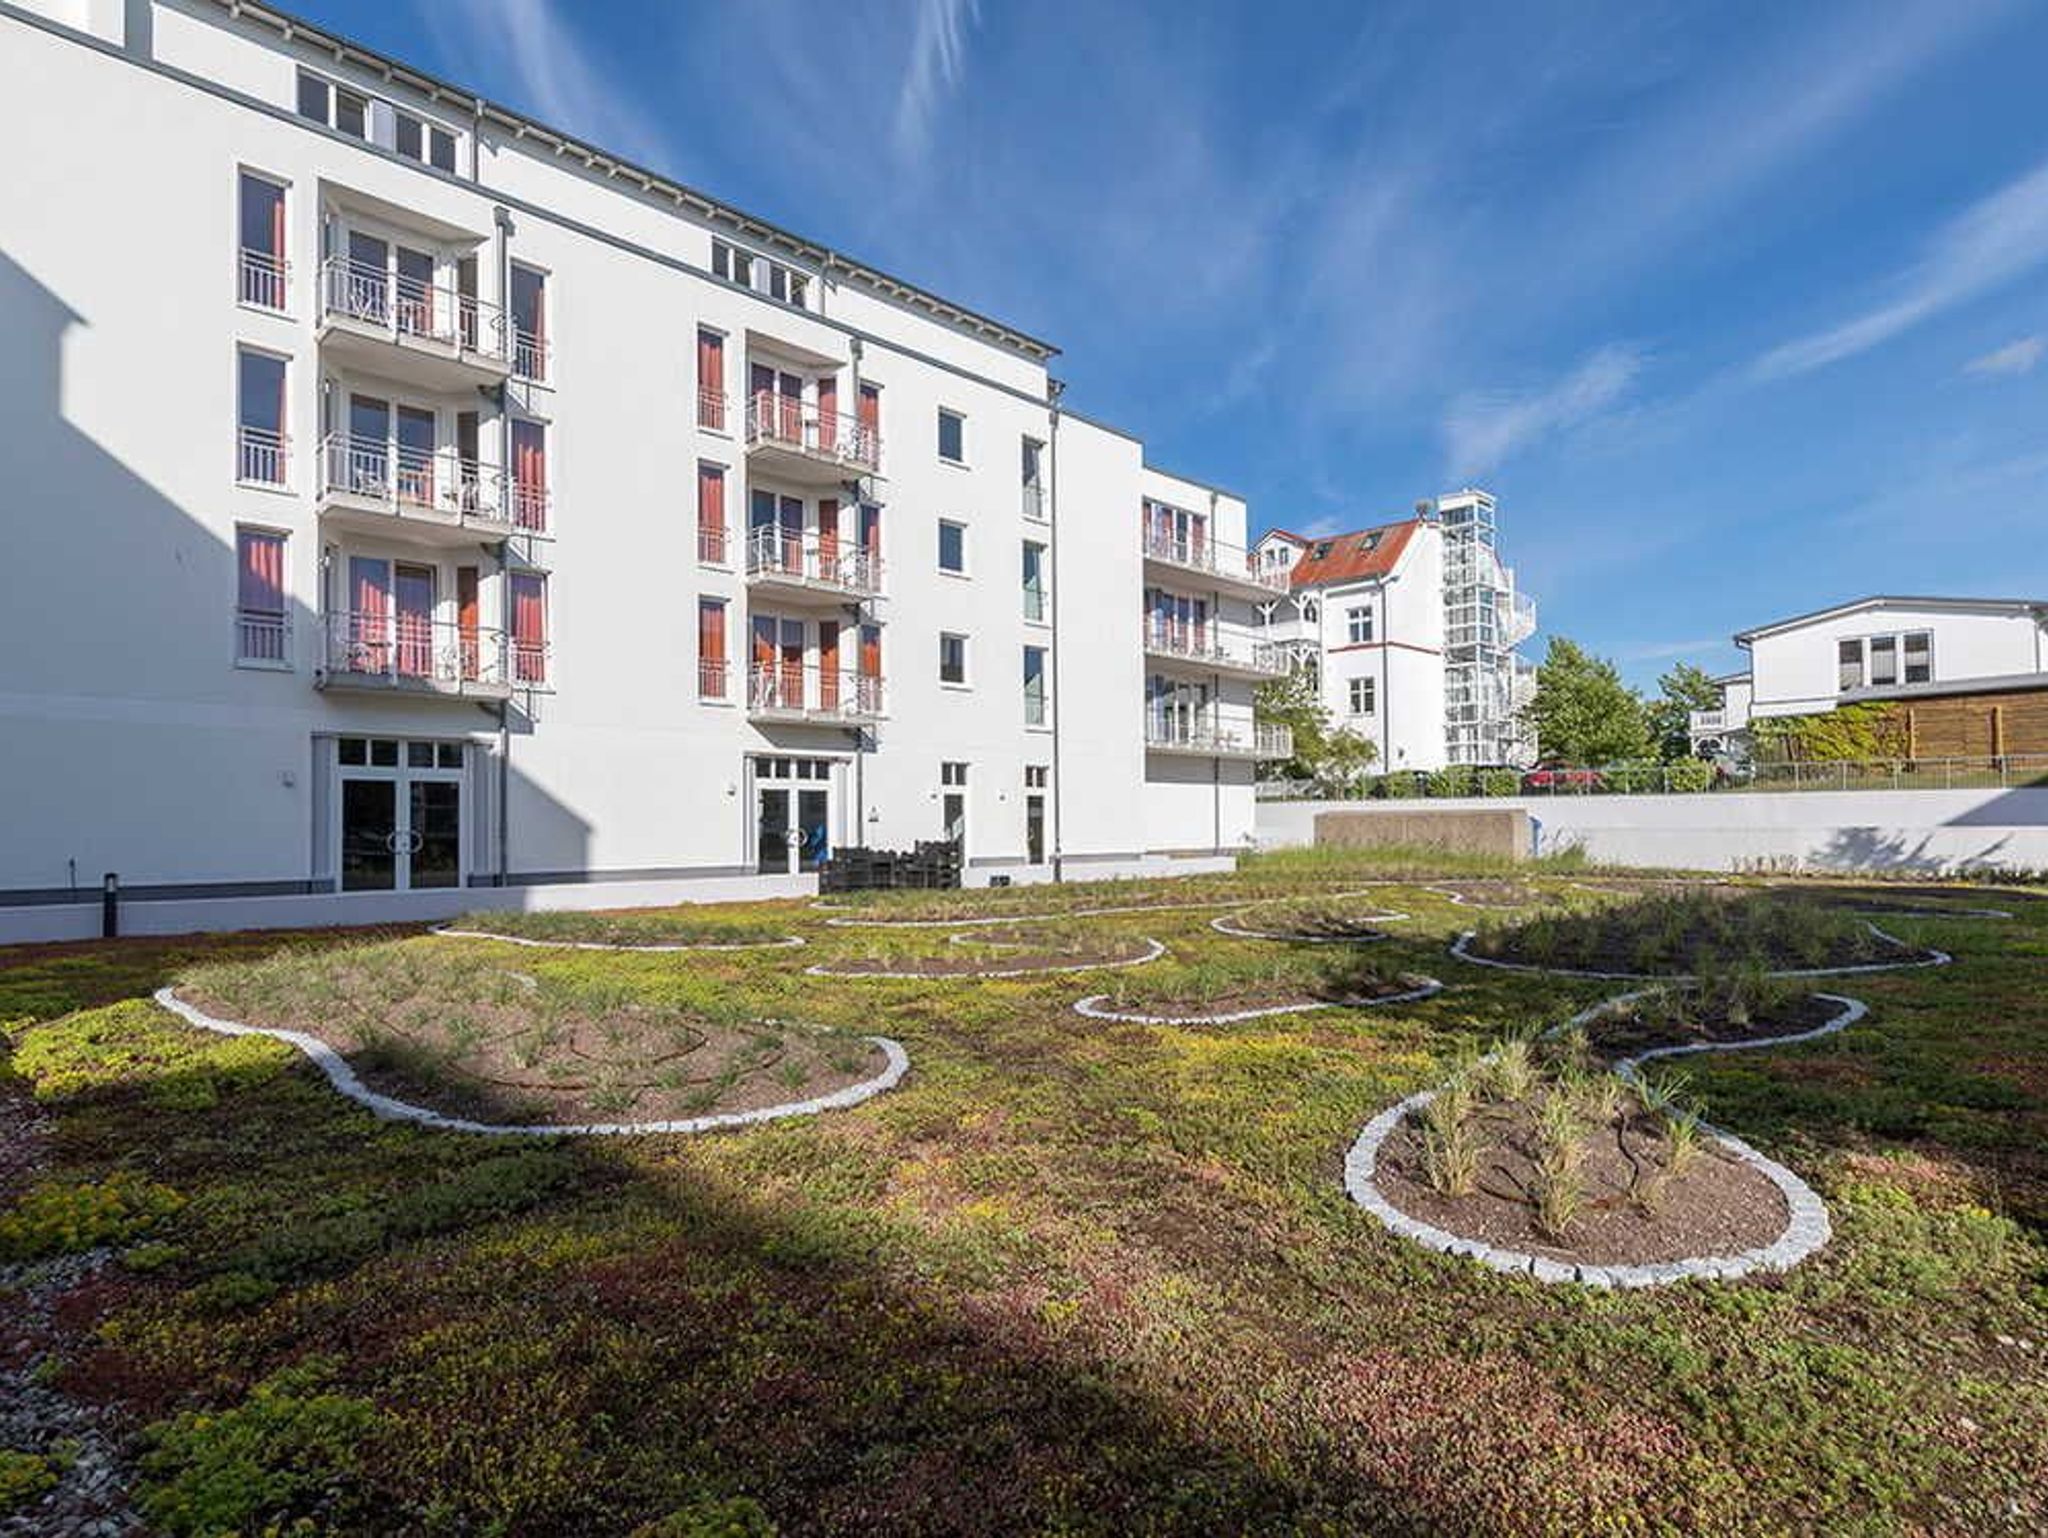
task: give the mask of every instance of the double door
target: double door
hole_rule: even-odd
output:
[[[758,874],[796,874],[814,872],[832,853],[833,766],[830,760],[763,756],[754,760],[755,832]]]
[[[450,888],[462,885],[462,786],[458,776],[410,774],[402,770],[384,774],[343,770],[338,798],[340,887],[344,891],[382,891]]]

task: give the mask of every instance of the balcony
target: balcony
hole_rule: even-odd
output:
[[[1689,712],[1689,731],[1695,739],[1748,729],[1750,721],[1749,711],[1739,707],[1731,708],[1724,705],[1720,708]]]
[[[515,690],[542,690],[548,687],[548,653],[545,645],[512,640],[500,629],[386,614],[339,612],[324,616],[322,666],[317,682],[322,689],[355,689],[493,700],[506,698]]]
[[[748,718],[761,723],[796,723],[847,726],[867,724],[883,718],[883,679],[838,669],[828,669],[791,663],[756,663],[749,668],[747,703]],[[722,664],[718,696],[723,698]],[[700,690],[706,680],[700,677]]]
[[[815,534],[794,534],[772,527],[752,530],[746,544],[746,574],[750,589],[796,599],[826,599],[836,603],[855,602],[880,595],[882,566],[878,554],[819,540]]]
[[[1146,724],[1146,747],[1148,752],[1200,757],[1237,759],[1249,761],[1280,760],[1293,756],[1291,728],[1267,723],[1254,723],[1250,733],[1203,724],[1148,717]]]
[[[764,392],[752,394],[746,405],[745,438],[750,464],[790,481],[820,485],[835,485],[852,476],[876,473],[879,462],[879,433],[862,425],[856,417],[834,411],[820,412],[797,397]],[[700,400],[700,418],[705,405]]]
[[[1508,647],[1517,646],[1536,632],[1537,616],[1534,600],[1526,594],[1515,593],[1504,598],[1504,610],[1501,620],[1501,643]]]
[[[1186,588],[1191,577],[1200,579],[1195,586],[1255,599],[1271,598],[1289,592],[1291,572],[1285,566],[1260,570],[1242,547],[1215,542],[1200,536],[1180,536],[1148,526],[1142,526],[1143,553],[1147,578]]]
[[[1258,680],[1284,676],[1291,668],[1286,648],[1271,642],[1256,642],[1244,647],[1225,646],[1213,631],[1193,626],[1147,622],[1143,628],[1143,646],[1147,659],[1160,665],[1166,671],[1206,676],[1217,675]]]
[[[338,358],[387,375],[402,366],[404,378],[446,390],[502,381],[514,371],[514,340],[501,307],[448,287],[401,278],[386,270],[332,258],[321,266],[319,340]],[[544,368],[544,360],[525,356],[534,344],[522,337],[520,362]]]
[[[463,457],[451,449],[421,450],[388,441],[331,434],[322,444],[317,509],[343,523],[374,532],[391,533],[394,519],[409,533],[442,544],[506,539],[514,534],[547,537],[550,526],[548,492],[505,478],[497,469]]]

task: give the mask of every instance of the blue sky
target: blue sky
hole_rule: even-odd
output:
[[[1476,481],[1501,497],[1504,541],[1550,632],[1573,635],[1646,684],[1675,658],[1732,666],[1731,630],[1872,591],[2048,596],[2048,4],[2007,0],[1757,3],[1192,4],[1187,0],[764,0],[676,5],[649,0],[297,0],[305,14],[1058,343],[1077,409],[1141,433],[1155,462],[1249,495],[1256,525],[1324,532],[1399,516],[1418,498]]]

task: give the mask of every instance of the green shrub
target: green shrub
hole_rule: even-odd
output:
[[[1521,772],[1509,769],[1488,769],[1480,772],[1478,779],[1480,795],[1491,797],[1503,797],[1514,796],[1520,792],[1522,779]]]
[[[1712,766],[1702,760],[1689,758],[1675,761],[1666,766],[1668,789],[1675,793],[1698,793],[1710,789],[1713,783],[1714,773]]]
[[[1378,794],[1390,799],[1406,799],[1415,797],[1420,793],[1417,774],[1407,771],[1396,771],[1382,777]]]
[[[379,1431],[380,1415],[369,1402],[332,1391],[333,1363],[314,1357],[260,1382],[242,1404],[226,1411],[190,1411],[148,1429],[151,1448],[142,1461],[144,1480],[138,1503],[147,1520],[172,1535],[217,1535],[294,1530],[284,1524],[317,1524],[321,1530],[352,1531],[367,1512],[372,1493],[357,1483],[362,1445]]]
[[[704,1499],[634,1529],[629,1538],[775,1538],[778,1530],[758,1503],[747,1497],[735,1497],[724,1499]]]
[[[1664,764],[1652,761],[1633,761],[1610,766],[1602,772],[1606,786],[1612,792],[1633,794],[1656,793],[1664,788]]]
[[[58,1483],[58,1475],[50,1460],[38,1455],[0,1448],[0,1514],[40,1497]]]
[[[179,1193],[134,1174],[118,1171],[101,1182],[47,1181],[30,1188],[13,1210],[0,1216],[0,1260],[28,1260],[91,1249],[103,1244],[124,1242],[136,1237],[184,1204]]]
[[[1431,797],[1442,798],[1465,797],[1473,794],[1477,786],[1477,774],[1471,766],[1452,765],[1431,772],[1426,776],[1427,792]]]

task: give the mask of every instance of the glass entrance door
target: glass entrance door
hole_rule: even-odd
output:
[[[389,891],[457,888],[464,883],[461,744],[343,739],[337,796],[339,885],[342,891]]]
[[[833,854],[834,764],[828,759],[765,755],[752,759],[751,768],[754,785],[754,813],[753,836],[758,874],[814,873]]]
[[[408,836],[406,840],[407,884],[413,888],[451,888],[461,885],[461,787],[458,781],[438,780],[411,780],[408,799]]]
[[[791,839],[791,791],[786,787],[762,786],[757,791],[757,836],[758,874],[789,874],[795,869],[796,848]]]
[[[393,890],[398,884],[399,849],[397,785],[393,780],[344,778],[341,784],[341,818],[340,863],[342,891]]]
[[[830,856],[830,841],[828,815],[829,794],[823,789],[802,789],[797,792],[798,828],[801,836],[797,848],[797,868],[803,872],[815,872],[822,861]]]

